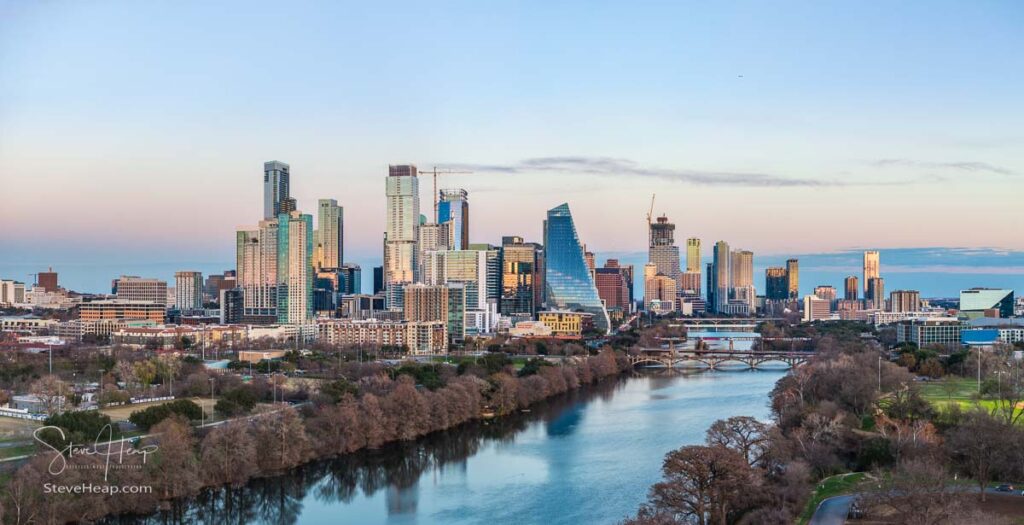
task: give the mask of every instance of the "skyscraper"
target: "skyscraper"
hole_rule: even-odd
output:
[[[837,298],[837,291],[833,286],[829,285],[819,285],[814,288],[813,295],[818,298],[823,300],[827,300],[831,304],[835,302]]]
[[[864,251],[863,256],[863,275],[865,291],[865,295],[867,295],[868,288],[870,279],[880,277],[880,256],[878,251]]]
[[[788,259],[786,263],[787,281],[787,287],[790,300],[795,300],[799,299],[799,263],[797,259]]]
[[[713,304],[715,313],[721,313],[725,311],[728,304],[731,285],[731,254],[729,246],[725,241],[718,241],[715,245],[713,253],[713,272],[714,302]]]
[[[388,300],[388,308],[399,308],[402,304],[395,304],[400,297],[401,286],[416,281],[418,228],[420,217],[419,184],[416,167],[412,165],[390,165],[386,185],[386,220],[384,262],[384,285]]]
[[[732,290],[732,298],[738,301],[742,301],[748,305],[748,311],[753,312],[756,307],[756,293],[753,281],[753,252],[746,250],[736,250],[731,252],[730,271],[730,282]]]
[[[279,214],[296,210],[295,200],[290,197],[290,168],[288,164],[280,161],[270,161],[264,163],[264,220],[275,220]]]
[[[313,242],[313,216],[295,211],[286,214],[281,214],[278,218],[278,248],[277,253],[278,287],[277,314],[278,322],[282,324],[304,324],[313,320],[313,290],[314,278],[312,264]]]
[[[632,265],[620,266],[618,259],[608,259],[603,267],[595,269],[595,282],[599,296],[605,303],[607,309],[618,309],[624,312],[630,312],[632,305],[632,292],[633,270]]]
[[[688,238],[686,244],[686,271],[700,273],[701,271],[701,241],[697,238]]]
[[[236,233],[236,282],[242,292],[243,298],[242,314],[243,322],[259,323],[272,323],[277,321],[277,285],[278,273],[277,269],[278,227],[278,220],[265,220],[260,222],[256,228],[242,227]]]
[[[177,271],[175,274],[175,300],[176,306],[181,312],[186,313],[203,309],[203,280],[202,273],[197,271]]]
[[[599,296],[591,274],[588,269],[568,204],[562,204],[548,211],[544,226],[545,267],[545,301],[549,307],[558,309],[579,310],[592,314],[595,328],[607,334],[610,330],[610,321],[606,310]]]
[[[502,288],[500,310],[503,315],[534,318],[542,296],[540,265],[539,261],[542,251],[541,247],[535,243],[525,243],[522,237],[514,236],[507,236],[502,238],[502,250],[501,259],[502,263],[501,282]]]
[[[449,302],[448,298],[449,288],[443,285],[427,285],[420,283],[406,285],[404,295],[404,320],[409,321],[438,321],[448,323],[448,310]]]
[[[884,279],[879,277],[871,277],[868,282],[868,289],[865,298],[867,308],[882,309],[886,308],[885,307]]]
[[[854,275],[846,277],[844,281],[844,300],[856,301],[860,292],[859,287],[858,277]]]
[[[335,199],[319,199],[318,204],[318,219],[315,237],[315,244],[314,251],[315,255],[314,268],[318,270],[325,269],[336,269],[342,267],[344,260],[343,255],[344,233],[343,208],[338,205]]]
[[[680,260],[679,249],[674,243],[674,233],[675,225],[668,222],[667,217],[663,215],[649,226],[649,261],[655,264],[659,273],[678,281],[680,272]]]
[[[448,247],[453,250],[463,250],[468,249],[469,241],[469,214],[468,193],[463,189],[444,189],[440,191],[438,206],[438,224],[448,224]]]
[[[765,298],[771,301],[784,301],[789,299],[789,289],[788,278],[786,268],[782,267],[768,267],[765,274],[766,283]]]

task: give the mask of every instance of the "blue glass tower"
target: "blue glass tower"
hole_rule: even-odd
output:
[[[568,205],[563,204],[548,211],[544,227],[544,247],[546,254],[545,283],[545,299],[549,307],[576,311],[580,310],[592,314],[595,328],[607,333],[610,329],[610,321],[606,310],[600,298],[592,275],[587,265]]]

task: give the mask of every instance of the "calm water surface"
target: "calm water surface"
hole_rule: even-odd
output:
[[[738,415],[768,418],[768,393],[784,371],[745,371],[741,372],[645,373],[589,388],[537,406],[530,413],[435,434],[417,442],[315,463],[281,476],[254,481],[243,488],[208,491],[161,514],[145,518],[119,518],[109,523],[196,523],[452,525],[472,524],[561,525],[614,523],[635,511],[652,483],[658,480],[664,454],[683,445],[702,442],[707,427],[717,419]]]

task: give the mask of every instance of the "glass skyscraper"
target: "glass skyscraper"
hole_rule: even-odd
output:
[[[295,211],[285,214],[278,216],[277,257],[278,286],[277,291],[277,308],[278,324],[303,324],[313,320],[313,292],[314,278],[312,264],[313,240],[313,216]]]
[[[606,310],[600,298],[591,273],[588,268],[568,205],[564,204],[547,211],[547,219],[544,223],[544,246],[546,254],[545,269],[545,300],[549,307],[576,311],[580,310],[592,314],[595,328],[607,333],[610,329],[610,321]]]

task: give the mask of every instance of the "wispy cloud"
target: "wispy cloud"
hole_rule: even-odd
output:
[[[873,166],[881,168],[892,167],[903,167],[927,169],[953,170],[971,172],[980,172],[1004,175],[1015,175],[1014,171],[1008,168],[984,162],[961,161],[947,162],[935,162],[896,158],[874,160],[870,164]]]
[[[727,172],[681,169],[668,169],[644,166],[632,160],[612,157],[559,156],[529,158],[513,164],[483,164],[449,163],[448,167],[484,172],[512,174],[551,173],[569,173],[605,176],[630,176],[654,178],[700,185],[715,186],[792,187],[832,187],[862,185],[890,185],[907,184],[911,182],[890,181],[874,183],[870,182],[850,182],[838,180],[795,178],[766,173],[746,172]]]

